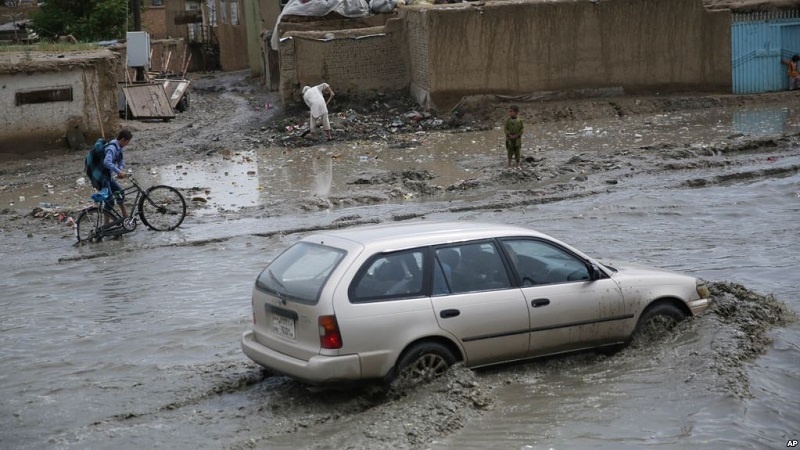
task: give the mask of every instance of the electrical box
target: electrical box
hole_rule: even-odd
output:
[[[148,70],[150,66],[150,38],[149,33],[140,31],[138,32],[127,32],[127,66],[132,67],[144,67],[145,70]]]

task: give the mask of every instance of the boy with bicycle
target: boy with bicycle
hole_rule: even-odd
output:
[[[116,139],[111,140],[105,147],[105,156],[103,162],[104,168],[102,186],[108,189],[110,196],[105,202],[105,209],[112,209],[118,201],[123,217],[127,217],[128,213],[124,201],[124,191],[118,183],[114,180],[114,176],[121,179],[127,178],[127,174],[122,170],[124,166],[124,156],[123,151],[124,147],[128,145],[132,139],[132,133],[126,129],[122,129],[119,133]]]

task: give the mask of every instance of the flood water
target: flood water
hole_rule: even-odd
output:
[[[502,448],[635,448],[663,446],[667,448],[779,448],[800,434],[800,378],[796,372],[800,358],[800,327],[797,323],[773,332],[774,343],[768,352],[748,367],[754,398],[737,399],[730,395],[708,392],[702,382],[693,378],[695,370],[685,358],[701,346],[713,346],[713,335],[702,328],[677,338],[672,349],[642,352],[636,359],[611,358],[583,366],[552,367],[524,374],[498,392],[503,404],[479,423],[434,446],[434,448],[491,448],[493,442],[503,442]],[[644,187],[601,196],[499,213],[481,213],[470,217],[532,226],[551,235],[566,239],[591,254],[603,255],[693,274],[708,280],[738,282],[762,294],[773,294],[800,311],[800,279],[797,274],[800,239],[800,175],[784,178],[692,190],[666,191]],[[485,376],[501,379],[509,375],[493,371]]]
[[[342,195],[355,179],[354,174],[387,171],[413,170],[430,172],[439,186],[447,186],[476,176],[472,169],[453,163],[468,158],[503,158],[505,154],[504,140],[501,129],[487,131],[460,133],[420,133],[409,138],[404,148],[393,148],[379,142],[335,142],[327,146],[290,149],[268,148],[213,156],[200,161],[156,167],[144,167],[145,171],[136,176],[156,184],[169,184],[183,189],[202,188],[207,191],[208,207],[197,214],[215,214],[219,209],[232,210],[257,205],[268,205],[279,200]],[[548,157],[568,159],[578,152],[590,151],[615,153],[621,148],[652,146],[668,143],[675,146],[686,145],[701,147],[729,141],[731,136],[763,137],[800,132],[800,110],[786,107],[764,107],[741,109],[720,109],[649,115],[646,120],[630,121],[624,117],[616,121],[602,120],[534,124],[527,126],[522,155],[540,156],[549,152]],[[28,202],[34,206],[41,198],[29,193]]]
[[[75,248],[71,238],[45,238],[14,231],[0,233],[1,263],[0,293],[0,441],[5,449],[67,448],[222,448],[258,436],[258,422],[280,420],[280,414],[269,412],[271,381],[230,395],[218,395],[219,387],[253,368],[239,350],[239,337],[251,322],[249,295],[256,275],[275,254],[302,236],[293,234],[262,237],[275,231],[329,223],[342,216],[387,217],[398,211],[426,212],[429,219],[496,221],[531,226],[575,245],[590,255],[622,259],[693,274],[711,281],[733,281],[764,294],[773,294],[800,312],[800,278],[797,274],[800,227],[800,174],[691,189],[677,187],[682,179],[711,175],[709,169],[657,181],[645,176],[635,177],[611,191],[585,198],[510,209],[451,213],[444,202],[385,204],[285,217],[195,224],[190,218],[174,233],[154,233],[142,228],[121,240]],[[800,323],[771,332],[774,341],[767,353],[747,365],[752,397],[737,398],[713,380],[701,379],[690,355],[703,354],[714,345],[715,331],[701,319],[661,347],[627,351],[617,357],[584,359],[572,357],[478,371],[480,381],[496,387],[494,409],[447,438],[432,443],[434,449],[489,448],[777,448],[800,436]],[[275,441],[276,446],[301,448],[314,445],[298,433]],[[316,189],[316,173],[293,181],[299,192]],[[235,413],[256,404],[268,406],[260,417]],[[227,204],[259,200],[238,195],[234,185]],[[312,156],[292,162],[314,170]],[[187,184],[200,183],[188,169],[184,179]],[[269,163],[253,161],[259,171],[269,169]],[[271,448],[269,439],[258,448]]]

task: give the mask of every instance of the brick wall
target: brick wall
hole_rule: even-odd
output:
[[[168,37],[166,10],[164,6],[147,6],[142,12],[142,28],[149,33],[152,39],[163,39]]]
[[[374,90],[400,90],[408,87],[409,79],[403,34],[399,28],[388,25],[384,27],[375,27],[339,34],[332,32],[326,36],[315,33],[291,32],[292,39],[283,41],[280,46],[281,78],[281,93],[284,100],[300,98],[302,85],[317,85],[323,81],[329,83],[336,92],[366,92]]]

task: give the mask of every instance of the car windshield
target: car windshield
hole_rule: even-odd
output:
[[[344,250],[306,242],[300,242],[286,250],[264,269],[257,279],[256,284],[257,288],[272,293],[285,300],[291,300],[303,303],[312,304],[317,303],[321,291],[329,276],[346,254]]]

